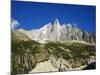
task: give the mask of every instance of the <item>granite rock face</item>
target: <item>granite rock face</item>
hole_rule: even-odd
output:
[[[54,23],[54,24],[49,23],[45,25],[39,29],[26,30],[22,29],[17,29],[16,31],[20,32],[24,34],[31,39],[41,43],[44,43],[48,41],[73,41],[74,40],[79,41],[83,41],[87,43],[95,43],[96,41],[95,42],[96,37],[95,39],[95,34],[87,32],[88,31],[82,31],[81,29],[74,25],[70,24],[62,24],[62,26],[57,18]]]

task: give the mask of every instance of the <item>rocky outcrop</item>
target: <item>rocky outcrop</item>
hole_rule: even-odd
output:
[[[21,32],[17,31],[12,31],[11,34],[12,40],[20,40],[27,41],[31,40],[28,36]]]
[[[92,65],[94,66],[91,66],[93,62],[94,63],[96,62],[94,61],[89,61],[89,63],[82,65],[81,66],[81,62],[73,62],[73,64],[69,62],[71,61],[67,60],[66,60],[62,58],[55,58],[54,56],[50,56],[50,58],[46,61],[38,63],[35,68],[34,68],[30,71],[29,72],[29,73],[33,73],[46,72],[60,72],[67,71],[76,70],[89,69],[95,69],[95,64]],[[86,61],[88,61],[87,59]],[[91,58],[90,57],[90,59],[91,59]],[[74,67],[75,66],[77,67]]]
[[[95,43],[96,41],[96,35],[92,33],[85,32],[84,31],[82,36],[84,41],[91,43]]]

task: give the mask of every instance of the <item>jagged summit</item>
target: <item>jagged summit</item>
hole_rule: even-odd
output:
[[[56,20],[55,20],[53,25],[55,30],[58,31],[61,29],[61,25],[58,19],[56,17]]]
[[[75,26],[70,23],[66,24],[67,23],[61,24],[60,24],[59,20],[56,18],[54,22],[54,25],[53,23],[52,25],[50,21],[49,23],[44,25],[44,26],[38,29],[26,30],[25,30],[21,28],[16,30],[17,31],[18,31],[24,34],[30,38],[32,40],[39,41],[37,42],[44,43],[48,41],[54,41],[52,42],[57,41],[74,41],[72,40],[78,41],[90,43],[95,43],[95,35],[92,34],[84,31],[80,31],[82,30],[76,26]]]
[[[56,18],[54,22],[54,25],[60,25],[58,18]]]

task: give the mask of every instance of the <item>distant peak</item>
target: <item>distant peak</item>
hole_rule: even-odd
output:
[[[56,18],[54,22],[54,25],[60,25],[58,18]]]
[[[71,28],[72,28],[72,24],[68,23],[67,26]]]
[[[66,23],[63,23],[62,26],[64,28],[66,28]]]
[[[49,21],[48,25],[52,25],[51,21],[50,23]]]
[[[53,27],[56,31],[59,31],[62,27],[60,24],[58,19],[56,18],[54,22]]]
[[[55,21],[59,21],[57,17],[55,20]]]
[[[48,24],[44,25],[45,28],[48,27],[52,26],[52,23],[50,21]]]

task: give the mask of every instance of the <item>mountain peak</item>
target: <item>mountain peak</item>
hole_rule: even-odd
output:
[[[58,30],[61,29],[61,26],[58,19],[56,18],[54,22],[54,28]]]
[[[54,22],[54,25],[60,25],[58,18],[56,18]]]
[[[72,24],[69,23],[68,22],[67,27],[72,28]]]

